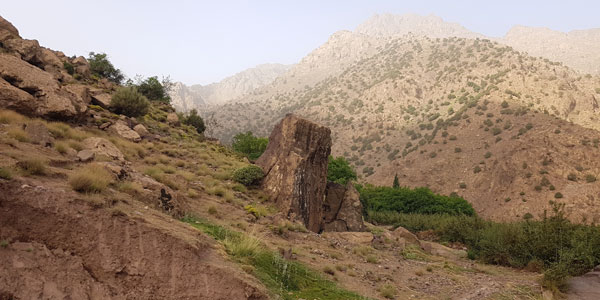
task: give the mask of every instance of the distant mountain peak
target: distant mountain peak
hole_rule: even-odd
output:
[[[426,36],[436,38],[456,37],[471,38],[484,37],[483,35],[470,31],[458,23],[446,22],[441,17],[434,15],[423,16],[415,14],[405,14],[401,15],[387,14],[376,14],[361,24],[356,28],[355,32],[375,36],[400,36],[410,34]]]

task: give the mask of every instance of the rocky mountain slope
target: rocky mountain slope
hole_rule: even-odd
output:
[[[600,78],[591,76],[583,76],[559,63],[532,57],[495,42],[460,38],[438,39],[410,36],[387,41],[384,46],[370,47],[376,54],[359,59],[337,75],[332,75],[311,86],[284,87],[285,76],[238,102],[226,104],[214,111],[223,126],[219,134],[224,140],[239,132],[249,129],[265,136],[275,122],[288,112],[293,112],[331,127],[333,134],[333,154],[346,156],[356,167],[364,180],[377,184],[391,184],[394,174],[401,176],[401,184],[413,186],[430,186],[438,192],[463,194],[483,216],[499,219],[517,219],[528,213],[538,216],[559,191],[569,204],[574,219],[580,220],[586,214],[592,214],[599,209],[593,202],[599,191],[597,185],[586,180],[598,175],[598,162],[591,157],[598,152],[598,106]],[[570,173],[575,173],[576,180],[568,180]],[[521,179],[514,170],[524,170]]]
[[[269,84],[279,76],[289,70],[290,66],[279,64],[263,64],[252,68],[248,69],[226,78],[218,82],[207,85],[197,85],[187,86],[179,82],[175,83],[170,93],[172,103],[176,110],[185,112],[195,108],[197,109],[205,105],[217,105],[239,97],[248,93],[259,87]]]

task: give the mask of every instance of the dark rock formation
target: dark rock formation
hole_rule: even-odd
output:
[[[330,129],[291,114],[288,114],[272,131],[266,151],[255,163],[266,173],[263,182],[263,188],[279,208],[283,212],[291,219],[297,218],[303,222],[306,228],[314,232],[320,232],[322,220],[323,201],[325,194],[328,159],[331,149]]]
[[[362,205],[360,201],[358,192],[350,182],[345,186],[332,182],[327,183],[326,197],[323,206],[323,220],[322,231],[364,231],[365,228],[362,217]]]

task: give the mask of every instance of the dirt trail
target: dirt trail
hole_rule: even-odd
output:
[[[159,228],[145,219],[140,212],[135,213],[140,217],[129,218],[119,209],[95,209],[74,193],[46,186],[35,186],[32,182],[14,181],[0,181],[0,240],[4,241],[0,253],[0,297],[22,299],[133,299],[267,299],[266,292],[254,279],[230,266],[211,246],[211,240],[185,225],[163,216],[162,224],[170,224],[171,228]],[[157,214],[153,214],[154,218],[162,218]]]

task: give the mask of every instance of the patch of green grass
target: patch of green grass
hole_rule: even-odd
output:
[[[0,167],[0,178],[8,180],[12,179],[13,176],[11,170],[5,167]]]
[[[182,219],[182,221],[188,223],[212,237],[221,243],[231,258],[244,266],[251,266],[252,268],[245,267],[255,276],[274,294],[285,300],[300,299],[320,299],[324,300],[345,299],[365,299],[354,293],[339,288],[334,282],[324,279],[319,273],[308,268],[299,262],[285,260],[277,252],[271,251],[258,239],[193,217],[189,216]]]
[[[387,299],[394,299],[397,292],[396,288],[393,285],[389,284],[384,284],[378,288],[378,290],[381,296]]]

